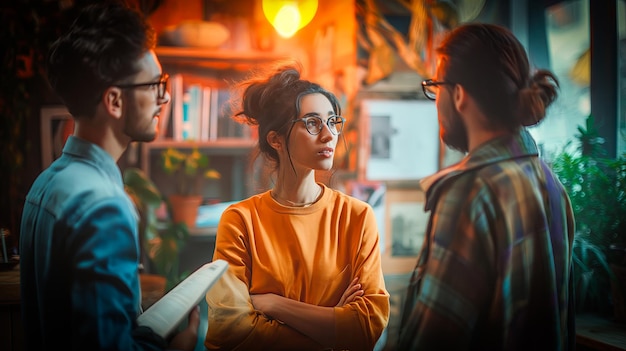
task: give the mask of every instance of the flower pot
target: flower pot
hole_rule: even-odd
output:
[[[180,195],[174,194],[169,196],[169,200],[172,208],[172,220],[176,223],[184,222],[187,226],[189,228],[195,227],[198,213],[198,208],[202,202],[202,196],[196,195]]]

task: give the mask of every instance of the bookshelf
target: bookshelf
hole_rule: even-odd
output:
[[[270,52],[243,52],[223,50],[208,50],[204,48],[164,47],[157,47],[155,51],[165,72],[170,75],[170,84],[169,88],[171,100],[162,117],[161,125],[167,126],[155,141],[141,144],[141,167],[165,196],[173,193],[173,186],[161,166],[161,153],[168,148],[187,149],[196,147],[210,158],[210,166],[218,170],[222,176],[220,180],[207,185],[202,194],[207,202],[241,200],[253,194],[254,190],[251,154],[257,143],[255,131],[248,126],[239,125],[230,118],[230,112],[225,108],[232,83],[246,77],[250,72],[285,58]],[[200,90],[203,97],[198,105],[190,105],[188,94],[193,89]],[[181,123],[191,123],[192,127],[181,127]],[[208,133],[204,128],[212,128]],[[184,134],[191,130],[192,134]]]

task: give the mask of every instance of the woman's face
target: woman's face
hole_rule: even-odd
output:
[[[300,169],[307,170],[311,169],[316,170],[328,170],[332,168],[335,149],[338,141],[338,136],[332,133],[327,123],[329,118],[335,115],[333,108],[330,102],[323,94],[316,93],[306,95],[301,99],[300,114],[297,119],[312,117],[318,117],[322,119],[321,130],[318,135],[313,135],[307,131],[307,127],[305,123],[309,123],[309,127],[313,132],[315,124],[319,122],[312,118],[307,122],[303,120],[294,122],[291,133],[289,143],[289,148],[291,160],[296,170]],[[290,164],[282,162],[285,166]]]

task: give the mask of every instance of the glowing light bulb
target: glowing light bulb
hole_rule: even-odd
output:
[[[282,6],[276,15],[274,19],[273,24],[278,34],[285,38],[288,38],[292,36],[298,31],[301,20],[300,12],[298,10],[297,5],[293,3],[289,3]]]
[[[300,29],[307,25],[313,18],[317,10],[318,0],[262,0],[262,6],[264,15],[276,30],[279,35],[285,38],[291,37]]]

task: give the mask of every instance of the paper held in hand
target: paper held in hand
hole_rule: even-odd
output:
[[[225,272],[228,267],[228,263],[223,260],[219,259],[204,265],[195,271],[188,277],[173,288],[137,318],[137,323],[141,326],[146,326],[150,328],[157,334],[164,338],[168,338],[172,332],[188,315],[192,308],[198,305],[206,293]]]

